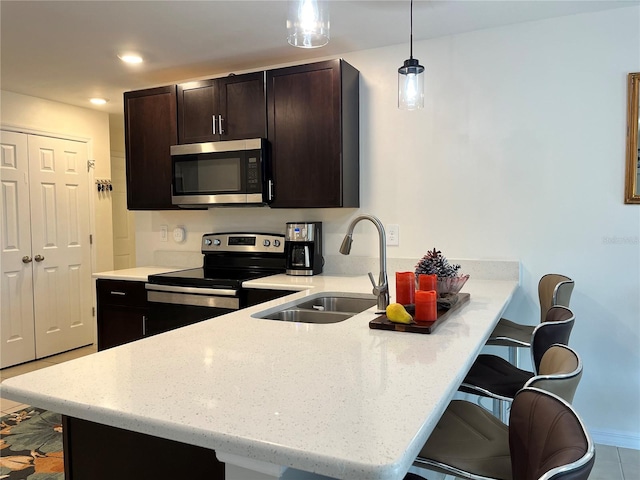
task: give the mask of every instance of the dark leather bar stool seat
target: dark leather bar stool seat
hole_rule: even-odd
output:
[[[512,400],[517,392],[524,386],[527,381],[534,377],[534,372],[524,370],[517,367],[500,357],[493,355],[483,355],[478,356],[464,380],[459,389],[460,391],[480,396],[495,398],[502,400]]]

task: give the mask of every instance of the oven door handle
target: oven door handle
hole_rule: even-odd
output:
[[[162,285],[146,283],[145,286],[146,290],[177,293],[184,293],[204,295],[227,296],[237,296],[238,292],[237,290],[223,289],[192,287],[187,287],[168,285]]]

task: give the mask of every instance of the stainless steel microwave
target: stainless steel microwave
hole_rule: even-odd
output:
[[[172,172],[172,203],[183,208],[204,208],[213,206],[236,205],[267,205],[272,199],[273,195],[267,142],[264,138],[202,143],[171,146]]]

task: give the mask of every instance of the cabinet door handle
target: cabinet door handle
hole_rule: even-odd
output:
[[[126,296],[126,292],[116,291],[111,291],[110,293],[113,295]]]
[[[219,133],[220,135],[224,134],[224,131],[222,125],[223,119],[222,115],[218,115],[218,119]]]
[[[39,254],[35,256],[34,259],[37,262],[41,262],[45,260],[45,257],[41,255],[39,255]]]
[[[32,258],[29,256],[23,256],[22,258],[22,262],[26,264],[32,262]]]
[[[145,315],[144,314],[142,318],[143,336],[146,336],[146,328],[147,316]]]
[[[269,201],[273,200],[273,182],[272,180],[268,180],[268,199]]]
[[[216,135],[216,115],[213,115],[212,118],[212,134]]]

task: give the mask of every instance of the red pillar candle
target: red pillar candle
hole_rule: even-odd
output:
[[[432,322],[437,320],[437,294],[435,290],[427,291],[420,290],[415,292],[415,314],[414,319],[417,323],[424,322]]]
[[[396,272],[396,302],[405,305],[412,304],[414,303],[415,285],[415,274],[412,272]]]
[[[424,291],[430,291],[432,290],[437,291],[437,274],[431,274],[429,275],[425,274],[420,274],[418,279],[419,283],[419,290]]]

